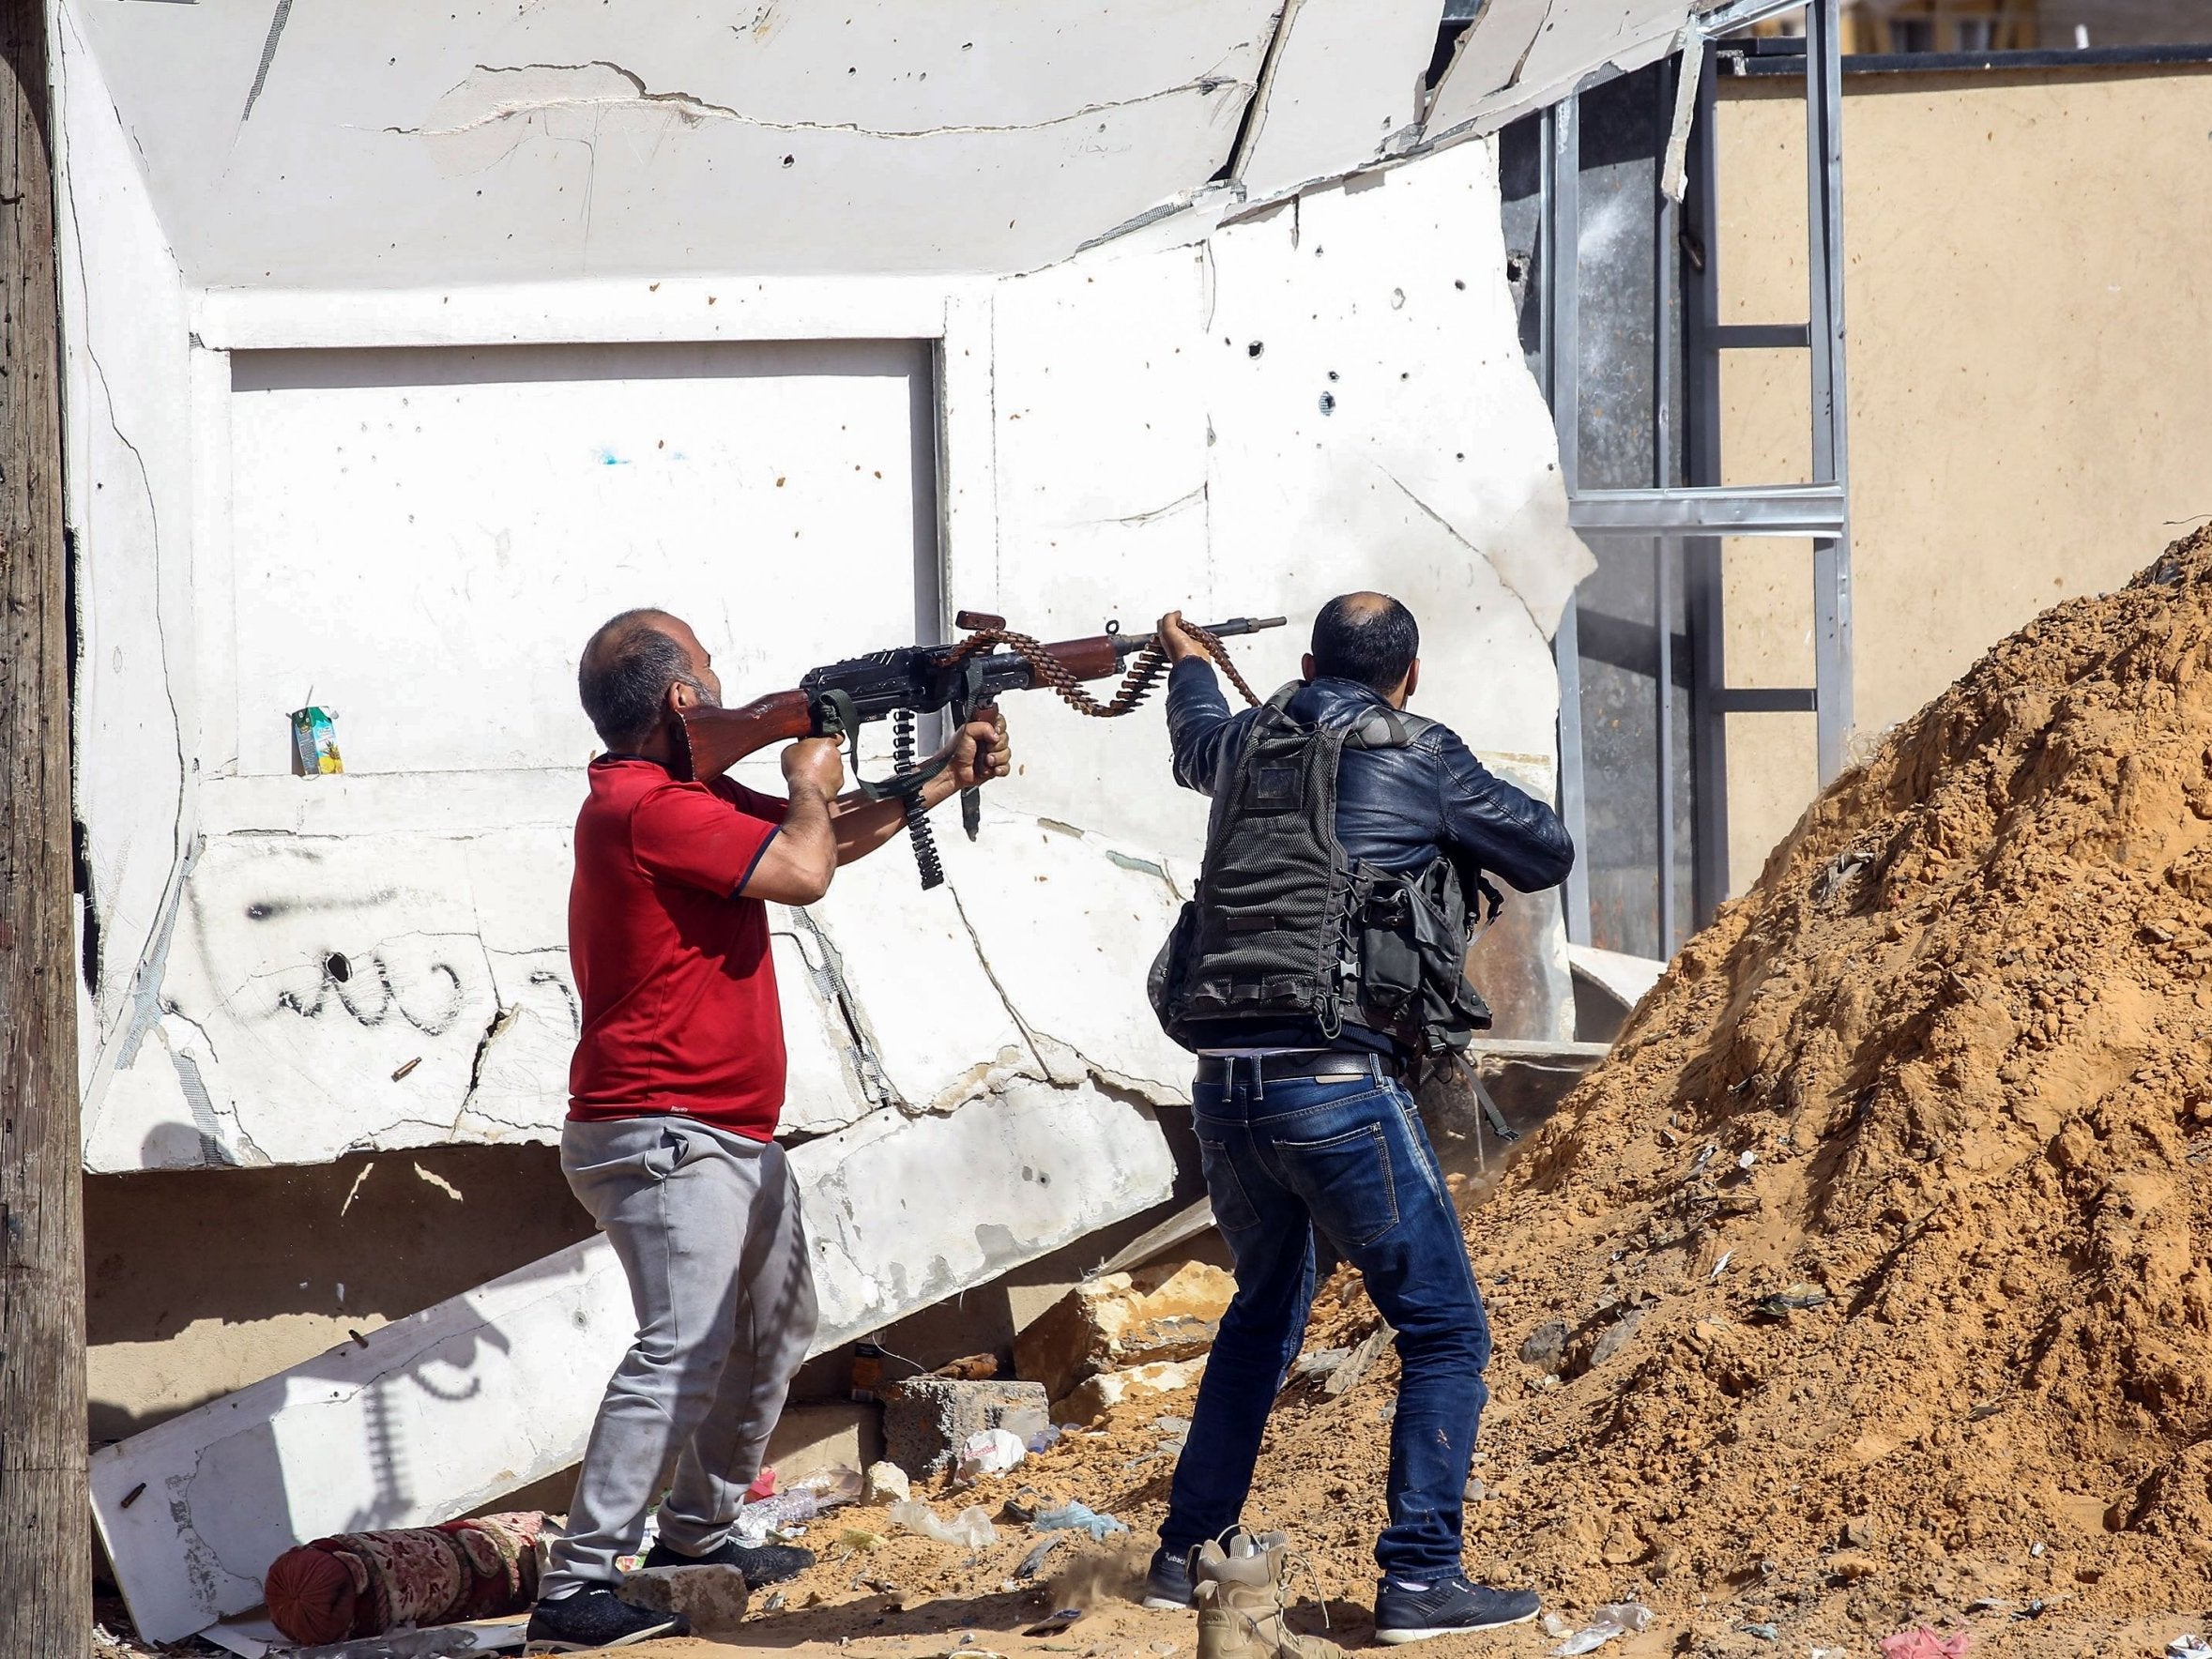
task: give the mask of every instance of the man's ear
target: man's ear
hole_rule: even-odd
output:
[[[1301,669],[1303,682],[1311,683],[1316,677],[1315,660],[1311,653],[1302,655]]]
[[[700,699],[696,689],[685,680],[679,679],[671,682],[665,699],[664,708],[671,716],[680,716],[683,710],[699,703]]]
[[[1400,700],[1401,707],[1411,700],[1417,689],[1420,673],[1420,663],[1417,658],[1410,666],[1404,684]]]

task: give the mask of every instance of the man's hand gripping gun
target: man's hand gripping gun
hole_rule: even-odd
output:
[[[776,693],[734,708],[696,707],[684,710],[679,730],[678,775],[695,778],[717,775],[743,757],[771,744],[813,737],[835,738],[849,744],[852,777],[867,799],[900,799],[924,890],[942,883],[942,866],[923,808],[921,791],[948,764],[949,751],[921,764],[915,760],[915,721],[922,714],[945,711],[953,731],[974,720],[993,721],[998,698],[1009,692],[1048,687],[1080,713],[1105,719],[1127,714],[1145,700],[1167,664],[1155,635],[1130,635],[1112,623],[1101,635],[1046,645],[1006,629],[1002,617],[963,611],[954,619],[968,636],[951,645],[900,647],[814,669],[796,690]],[[1220,641],[1284,625],[1283,617],[1238,618],[1206,627],[1183,625],[1247,699],[1258,702]],[[893,774],[877,782],[861,777],[858,738],[862,724],[891,720]],[[963,790],[963,822],[971,841],[980,828],[977,790]],[[1082,682],[1113,677],[1134,657],[1112,696],[1101,702]]]

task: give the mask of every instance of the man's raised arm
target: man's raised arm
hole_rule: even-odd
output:
[[[1180,785],[1212,797],[1225,759],[1233,752],[1249,717],[1232,715],[1213,665],[1196,641],[1183,632],[1180,611],[1167,613],[1158,622],[1158,638],[1171,663],[1166,710],[1175,779]]]

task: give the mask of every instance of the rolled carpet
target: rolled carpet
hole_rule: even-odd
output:
[[[269,1619],[286,1637],[299,1644],[318,1644],[379,1635],[404,1624],[426,1626],[503,1616],[526,1609],[536,1598],[538,1576],[537,1541],[549,1517],[531,1512],[485,1516],[432,1527],[336,1535],[286,1551],[265,1575],[265,1599]]]

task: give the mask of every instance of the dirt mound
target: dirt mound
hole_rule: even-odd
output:
[[[1715,1631],[1777,1623],[1784,1637],[1941,1610],[2096,1619],[2212,1605],[2212,1277],[2197,1216],[2212,1187],[2212,531],[2178,543],[2123,592],[2063,604],[2006,642],[1815,803],[1748,893],[1683,951],[1602,1065],[1469,1213],[1467,1231],[1499,1337],[1469,1530],[1469,1565],[1574,1608],[1630,1595]],[[1287,1528],[1316,1561],[1323,1594],[1365,1601],[1396,1372],[1387,1351],[1357,1386],[1329,1395],[1318,1378],[1294,1381],[1270,1437],[1247,1520]],[[1156,1454],[1187,1403],[1119,1411],[1107,1434],[1061,1448],[1016,1474],[1156,1523],[1172,1458]],[[1335,1285],[1318,1311],[1308,1351],[1353,1345],[1376,1321],[1354,1285]]]
[[[1470,1223],[1470,1243],[1497,1294],[1504,1387],[1487,1443],[1505,1472],[1487,1540],[1558,1588],[1586,1592],[1641,1575],[1668,1601],[1763,1588],[1802,1596],[1854,1581],[1890,1598],[2072,1600],[2082,1611],[2212,1601],[2212,1293],[2195,1211],[2212,1192],[2212,533],[2198,533],[2118,594],[2063,604],[2006,642],[1815,804],[1749,892],[1684,951],[1600,1067]],[[1513,1353],[1545,1317],[1569,1325],[1568,1345],[1615,1335],[1615,1354],[1552,1390]]]

